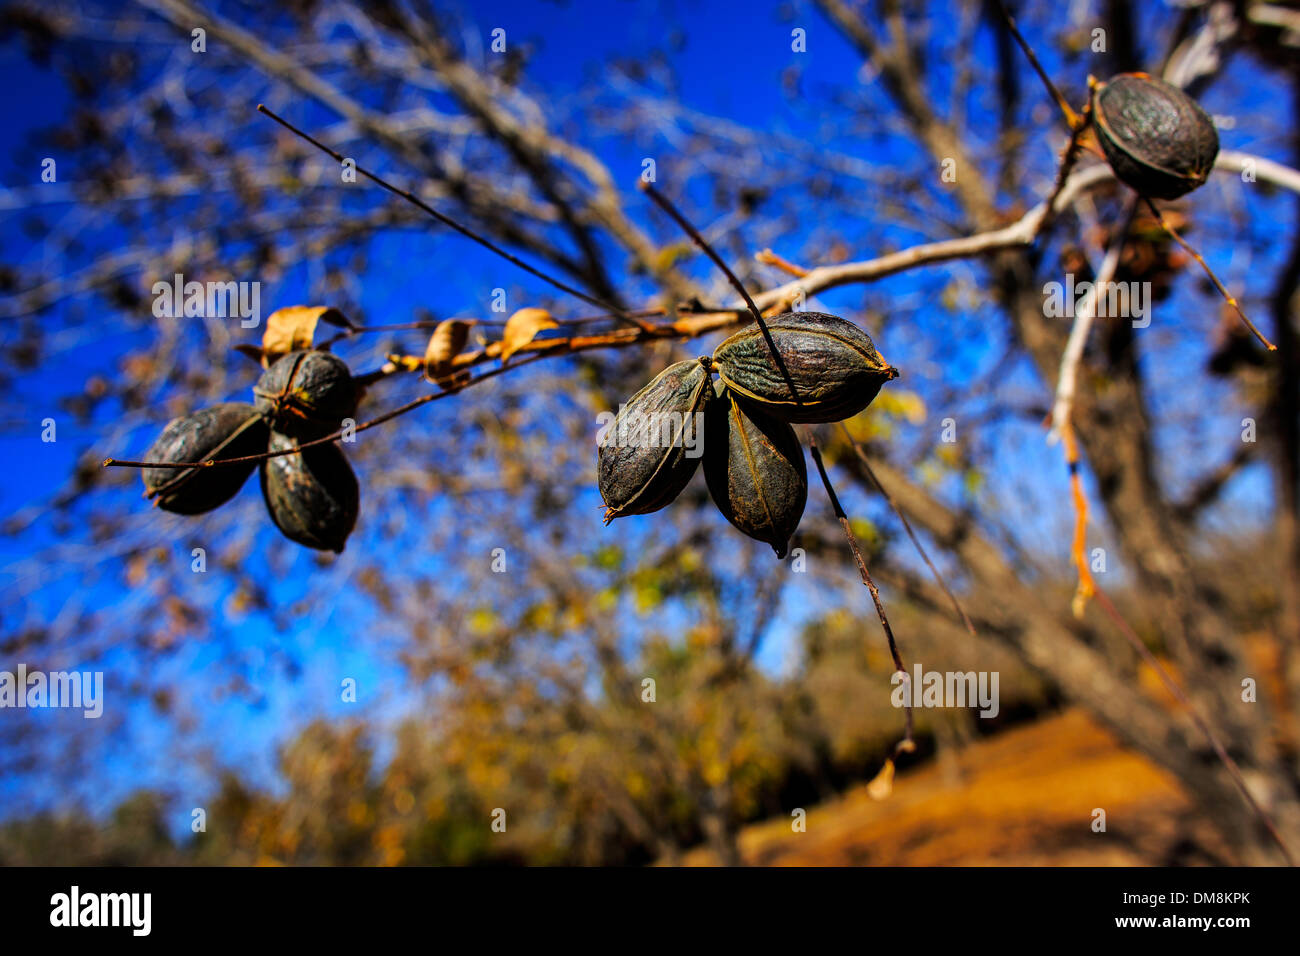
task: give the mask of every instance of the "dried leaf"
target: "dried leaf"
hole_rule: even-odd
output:
[[[427,378],[433,381],[445,376],[450,369],[454,358],[466,345],[471,327],[476,324],[474,320],[447,319],[439,323],[430,338],[425,353],[425,373]]]
[[[267,367],[280,357],[291,352],[312,347],[316,325],[320,321],[346,328],[352,328],[350,321],[337,309],[330,307],[291,306],[276,310],[267,317],[267,324],[262,341],[262,363]]]
[[[533,340],[541,330],[557,328],[558,324],[547,310],[529,307],[518,310],[507,319],[502,339],[501,359],[504,364],[511,356]]]
[[[885,764],[878,773],[867,786],[867,793],[873,799],[879,801],[885,800],[891,795],[895,770],[894,762],[891,758],[886,760]]]
[[[424,360],[417,356],[388,353],[386,357],[387,362],[392,364],[395,369],[400,369],[407,372],[411,372],[418,371],[424,368]]]

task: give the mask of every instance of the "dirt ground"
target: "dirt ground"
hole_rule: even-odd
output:
[[[1204,820],[1199,818],[1174,778],[1139,755],[1121,747],[1113,736],[1080,711],[1071,710],[974,742],[960,751],[900,772],[888,799],[874,800],[861,784],[836,800],[807,809],[806,832],[794,832],[788,819],[769,820],[746,828],[739,839],[743,858],[748,864],[781,866],[926,865],[1090,866],[1199,865],[1229,862],[1220,841]],[[682,860],[687,865],[710,865],[715,861],[708,850],[694,850]],[[1104,809],[1106,832],[1093,832],[1094,809]]]

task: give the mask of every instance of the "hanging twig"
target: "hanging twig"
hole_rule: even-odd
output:
[[[1128,202],[1121,227],[1112,242],[1090,288],[1079,306],[1062,356],[1054,405],[1049,416],[1051,429],[1048,438],[1049,444],[1059,440],[1063,442],[1075,515],[1075,525],[1071,548],[1071,561],[1076,566],[1078,580],[1072,606],[1075,617],[1081,617],[1087,602],[1095,592],[1095,585],[1088,566],[1086,553],[1087,499],[1083,491],[1079,465],[1079,455],[1071,420],[1079,370],[1102,290],[1113,281],[1131,222],[1136,211],[1137,201],[1135,197]]]
[[[1168,234],[1189,254],[1195,259],[1225,300],[1236,312],[1238,316],[1248,329],[1269,351],[1276,351],[1277,347],[1254,325],[1241,308],[1236,298],[1230,294],[1200,253],[1184,240],[1180,234],[1165,220],[1155,203],[1150,198],[1143,196],[1142,198],[1163,230]]]
[[[1113,280],[1136,208],[1136,196],[1127,205],[1121,226],[1106,253],[1099,271],[1095,275],[1090,289],[1077,309],[1069,337],[1062,355],[1053,407],[1049,417],[1051,426],[1048,443],[1054,443],[1060,436],[1060,431],[1068,423],[1077,386],[1078,370],[1096,312],[1098,299],[1104,289]]]
[[[937,582],[946,595],[972,637],[978,636],[973,623],[943,576],[932,561],[915,532],[909,520],[877,476],[859,442],[854,439],[845,424],[841,421],[840,426],[846,440],[855,452],[867,476],[887,502],[893,512],[901,521],[912,543]]]
[[[809,270],[791,262],[769,249],[764,249],[754,255],[755,260],[766,265],[771,265],[797,278],[802,278],[808,275]]]

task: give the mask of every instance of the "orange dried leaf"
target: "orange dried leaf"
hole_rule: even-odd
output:
[[[501,359],[504,364],[511,356],[533,340],[541,330],[557,328],[558,324],[547,310],[529,307],[518,310],[507,319],[502,339]]]
[[[262,342],[263,364],[269,367],[277,358],[294,351],[311,348],[317,323],[323,320],[330,324],[351,328],[351,323],[336,309],[329,307],[290,306],[276,310],[268,316]]]
[[[424,360],[426,378],[435,381],[445,376],[450,369],[455,356],[461,352],[467,342],[471,327],[477,323],[473,320],[448,319],[439,323],[431,336],[426,348]]]
[[[867,787],[867,793],[873,799],[879,801],[884,800],[891,796],[895,769],[893,760],[891,758],[886,760],[885,764],[878,773],[870,782]]]
[[[391,363],[395,368],[408,372],[418,371],[424,369],[424,360],[418,356],[389,353],[386,357],[387,362]]]

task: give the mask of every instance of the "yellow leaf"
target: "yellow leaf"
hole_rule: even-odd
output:
[[[267,324],[262,340],[262,363],[267,367],[280,357],[288,353],[312,347],[316,325],[320,321],[349,328],[352,324],[336,309],[329,307],[290,306],[276,310],[267,317]]]
[[[502,338],[501,359],[504,363],[521,348],[531,342],[541,330],[557,328],[558,324],[547,310],[529,307],[521,309],[512,314],[507,321]]]
[[[439,322],[430,338],[425,353],[425,374],[428,379],[435,381],[444,376],[450,370],[453,359],[464,347],[468,340],[470,328],[477,322],[470,320],[449,319]]]
[[[391,353],[386,355],[386,360],[397,368],[410,372],[418,371],[423,368],[425,362],[421,358],[414,356]]]
[[[867,786],[867,792],[871,798],[878,801],[885,800],[891,795],[894,775],[894,763],[892,758],[886,760],[884,765],[875,777]]]
[[[666,271],[672,269],[680,261],[684,259],[690,254],[691,245],[683,243],[674,243],[662,247],[655,256],[655,268],[660,271]]]

